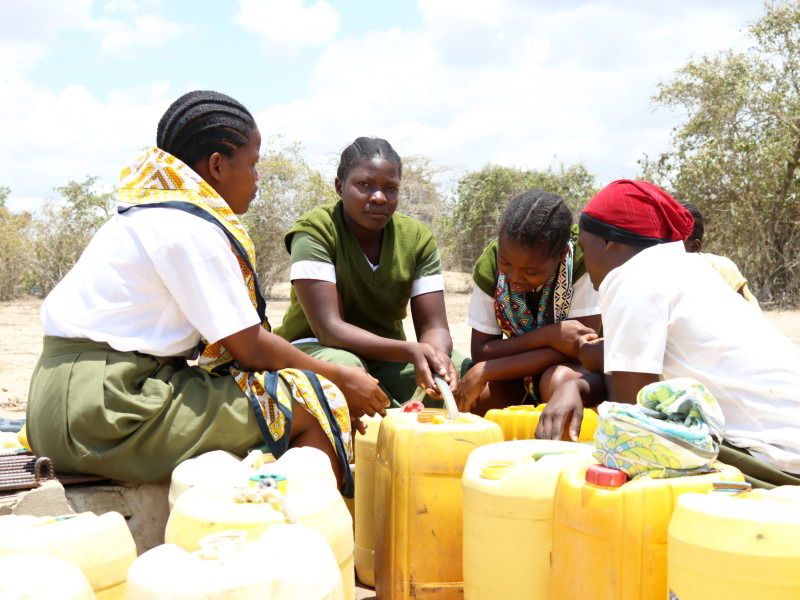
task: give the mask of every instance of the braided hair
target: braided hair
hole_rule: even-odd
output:
[[[687,201],[680,202],[694,218],[694,225],[692,231],[686,241],[698,240],[702,241],[704,236],[704,219],[702,214],[696,205]]]
[[[513,198],[501,216],[498,229],[499,234],[516,243],[531,248],[543,248],[549,257],[561,252],[566,246],[570,236],[573,222],[572,215],[564,200],[560,196],[541,190],[529,190]]]
[[[192,167],[200,160],[205,158],[216,152],[230,157],[236,149],[245,145],[252,130],[256,128],[255,120],[249,111],[241,104],[229,96],[216,92],[199,90],[186,93],[173,102],[161,118],[158,125],[156,145]]]
[[[344,149],[341,156],[337,171],[337,177],[340,181],[344,181],[347,177],[352,169],[363,159],[370,159],[377,157],[390,161],[396,165],[398,170],[398,175],[402,178],[402,162],[400,157],[386,139],[371,137],[358,137],[354,142]]]

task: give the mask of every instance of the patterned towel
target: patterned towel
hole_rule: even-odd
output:
[[[607,402],[599,406],[599,422],[595,437],[594,457],[604,465],[624,471],[632,478],[644,477],[661,478],[681,476],[712,471],[711,465],[718,455],[718,443],[724,433],[724,418],[718,403],[704,385],[691,378],[677,378],[648,385],[639,391],[636,405]]]

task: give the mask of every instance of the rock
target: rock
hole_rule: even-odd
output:
[[[16,503],[11,510],[11,514],[18,515],[29,515],[38,517],[49,516],[58,516],[76,513],[66,499],[64,488],[60,482],[53,480],[42,482],[41,487],[19,493],[16,497]]]

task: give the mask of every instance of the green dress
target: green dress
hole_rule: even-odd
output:
[[[403,324],[415,282],[430,281],[442,274],[439,250],[431,230],[424,224],[408,216],[395,213],[383,230],[379,265],[373,269],[357,240],[347,228],[344,220],[343,205],[341,201],[334,204],[315,208],[302,216],[284,237],[293,265],[303,260],[332,265],[345,321],[379,336],[397,340],[406,340]],[[338,364],[363,367],[379,380],[385,391],[396,403],[408,400],[416,389],[412,364],[371,360],[342,349],[327,347],[318,343],[296,294],[292,288],[289,306],[282,323],[274,332],[291,342],[303,341],[296,345],[305,352],[317,358]],[[459,372],[464,372],[472,363],[455,350],[451,357]]]

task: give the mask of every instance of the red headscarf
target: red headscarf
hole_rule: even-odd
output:
[[[641,237],[664,242],[686,240],[693,230],[694,219],[689,211],[662,189],[648,182],[631,180],[618,180],[609,184],[594,196],[585,207],[583,212],[596,222],[598,221]]]

